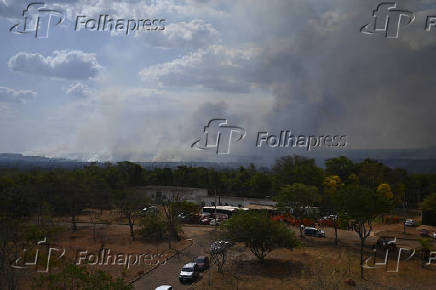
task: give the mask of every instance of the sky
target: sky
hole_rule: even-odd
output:
[[[64,21],[57,25],[58,16],[52,17],[46,38],[36,38],[33,32],[22,34],[10,32],[11,27],[24,21],[23,11],[31,1],[0,0],[0,151],[98,161],[209,161],[224,160],[212,150],[194,150],[190,145],[200,137],[210,119],[226,119],[230,125],[245,128],[245,139],[231,145],[231,156],[271,156],[296,153],[293,148],[256,147],[258,131],[278,135],[285,129],[304,136],[347,135],[347,146],[343,148],[326,148],[339,153],[354,149],[402,149],[435,147],[436,63],[436,27],[430,31],[425,31],[427,16],[436,16],[436,1],[396,1],[397,9],[413,12],[415,20],[407,26],[407,17],[401,18],[398,38],[386,38],[384,33],[363,34],[360,29],[373,21],[373,12],[380,2],[355,0],[302,1],[298,0],[171,0],[125,1],[79,0],[45,1],[45,9],[60,11]],[[80,26],[80,31],[75,30],[77,15],[85,19],[98,19],[100,15],[107,15],[114,19],[164,19],[164,30],[110,31],[92,31]]]

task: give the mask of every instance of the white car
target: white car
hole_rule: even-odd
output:
[[[157,290],[171,290],[173,289],[172,286],[167,285],[164,285],[160,286],[154,289]]]
[[[219,219],[212,219],[211,221],[210,219],[209,225],[214,225],[212,226],[219,225],[221,224],[221,220]]]
[[[408,219],[404,222],[405,226],[416,226],[416,221],[412,219]]]
[[[180,282],[187,282],[185,281],[191,282],[196,280],[199,276],[199,268],[197,264],[195,263],[189,263],[184,265],[179,275],[179,278]]]

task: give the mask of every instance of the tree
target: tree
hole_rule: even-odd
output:
[[[322,169],[317,167],[315,163],[314,159],[310,159],[305,157],[299,156],[285,156],[276,160],[276,162],[272,169],[273,173],[273,191],[277,193],[283,186],[288,185],[295,183],[302,183],[308,185],[313,185],[319,187],[321,187],[323,180],[323,175],[324,173]]]
[[[282,188],[279,194],[273,197],[273,200],[277,202],[277,207],[284,209],[294,209],[297,207],[311,206],[320,201],[321,196],[319,194],[317,187],[303,184],[299,183],[295,183],[292,185],[287,185]]]
[[[180,205],[181,201],[179,192],[168,196],[164,199],[161,204],[163,209],[168,236],[168,246],[171,250],[171,239],[179,240],[179,232],[181,232],[181,227],[180,222],[177,215],[181,213],[180,209]]]
[[[361,277],[363,280],[363,250],[365,243],[373,228],[372,224],[375,218],[380,215],[389,211],[392,207],[392,203],[385,194],[382,194],[369,188],[357,185],[348,185],[340,189],[335,196],[335,200],[334,201],[338,210],[347,214],[350,218],[354,220],[353,229],[359,236],[361,243],[360,255]]]
[[[317,187],[313,186],[305,185],[300,183],[296,183],[292,185],[287,185],[282,188],[279,194],[273,197],[273,200],[277,202],[277,207],[282,210],[287,212],[291,211],[296,218],[303,218],[306,214],[304,207],[311,206],[315,203],[320,202],[321,196],[319,195]],[[303,237],[303,231],[301,226],[300,229],[300,236]]]
[[[340,156],[340,157],[328,159],[325,163],[326,168],[326,172],[327,174],[340,176],[341,180],[346,180],[351,174],[355,173],[356,167],[354,163],[351,160],[344,156]]]
[[[265,212],[257,212],[249,211],[235,214],[232,218],[224,222],[222,226],[229,238],[235,242],[243,242],[258,259],[263,262],[267,254],[276,248],[283,248],[292,249],[299,245],[294,232],[284,225],[277,221],[273,221]]]
[[[361,185],[368,186],[366,187],[374,188],[385,180],[391,169],[387,167],[382,163],[375,160],[370,159],[366,159],[361,163],[359,165],[359,178]]]
[[[385,183],[381,183],[377,188],[377,192],[380,194],[384,195],[390,200],[394,199],[393,198],[393,193],[389,184]]]
[[[149,213],[145,215],[141,220],[140,218],[139,225],[140,229],[138,231],[140,235],[143,239],[151,241],[156,243],[157,252],[158,254],[158,242],[164,239],[164,237],[167,233],[168,227],[167,229],[166,224],[161,215]]]
[[[430,213],[436,214],[436,193],[431,193],[433,194],[428,195],[420,205],[422,209],[422,210],[432,212]]]
[[[150,200],[142,193],[139,191],[121,191],[119,198],[119,203],[122,214],[127,218],[130,231],[131,240],[135,240],[134,228],[135,222],[139,215],[141,209],[145,207],[150,204]]]
[[[334,195],[338,189],[342,184],[341,178],[336,175],[332,175],[334,176],[328,176],[324,177],[323,186],[323,195],[322,199],[324,204],[330,204],[332,199]]]
[[[227,253],[227,249],[231,246],[231,243],[224,241],[214,241],[216,242],[212,243],[208,252],[211,258],[212,262],[213,263],[217,265],[218,272],[221,273],[226,262]]]
[[[72,172],[64,172],[60,177],[60,188],[64,194],[64,200],[62,197],[60,202],[65,201],[66,210],[70,213],[72,225],[72,230],[75,231],[77,230],[77,222],[76,218],[81,212],[85,207],[88,201],[86,197],[87,189],[85,182],[85,176],[81,170],[76,170]]]
[[[404,184],[402,183],[396,183],[393,187],[393,192],[395,205],[402,205],[403,209],[405,208],[405,196],[406,188]]]
[[[269,175],[259,172],[253,175],[250,180],[250,185],[252,194],[256,197],[264,197],[271,194],[272,187],[272,183]]]
[[[339,176],[335,175],[333,176],[328,176],[324,178],[323,187],[323,204],[329,208],[335,211],[335,216],[333,220],[333,222],[335,233],[335,245],[339,244],[338,243],[338,237],[337,233],[338,223],[338,212],[333,201],[338,190],[343,184]]]
[[[423,224],[434,225],[436,225],[436,193],[431,193],[433,194],[428,195],[420,205],[422,209],[423,214],[422,215],[422,220]]]

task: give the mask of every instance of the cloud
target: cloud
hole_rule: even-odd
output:
[[[399,39],[386,39],[383,34],[364,35],[359,32],[360,27],[373,19],[372,13],[379,2],[342,0],[322,1],[287,1],[283,0],[219,1],[195,0],[175,1],[128,1],[81,0],[71,5],[65,2],[67,22],[74,19],[75,15],[95,16],[104,13],[117,17],[141,18],[150,16],[167,19],[167,29],[158,33],[111,39],[101,48],[101,36],[87,38],[89,47],[97,47],[108,60],[107,64],[112,76],[87,87],[87,79],[95,77],[98,72],[98,60],[84,62],[82,57],[75,56],[85,68],[77,70],[87,73],[66,77],[66,61],[53,62],[54,58],[64,59],[56,54],[20,53],[10,61],[10,69],[40,75],[75,80],[68,91],[71,96],[89,95],[89,90],[96,94],[91,97],[78,99],[50,111],[57,112],[58,122],[52,121],[39,132],[54,131],[52,145],[60,141],[67,144],[56,152],[71,153],[80,150],[97,153],[97,159],[110,155],[112,160],[144,160],[144,152],[155,155],[155,160],[192,160],[198,158],[212,159],[213,154],[202,154],[191,150],[189,146],[201,133],[201,127],[212,118],[228,118],[230,123],[247,129],[247,137],[231,151],[247,155],[259,153],[252,138],[261,130],[278,134],[283,129],[307,135],[346,134],[351,148],[405,148],[435,146],[434,100],[435,34],[424,31],[426,14],[435,14],[434,1],[421,6],[411,1],[397,1],[400,8],[416,12],[417,20],[411,25],[402,27]],[[138,71],[145,88],[132,90],[139,85],[137,79],[129,77]],[[8,136],[24,136],[25,124],[18,120],[23,130],[16,130]],[[39,138],[42,149],[49,147],[47,138]],[[130,49],[122,56],[116,53],[127,44]],[[265,150],[265,156],[272,157],[279,150]],[[16,148],[13,142],[7,141],[9,148]],[[292,155],[296,151],[279,152]],[[117,84],[123,87],[114,90]]]
[[[78,82],[73,84],[66,90],[66,94],[72,96],[76,96],[82,98],[87,98],[93,95],[93,91],[85,84]]]
[[[157,81],[161,86],[168,87],[197,87],[211,89],[218,91],[245,93],[249,91],[251,86],[250,79],[251,71],[257,60],[258,50],[254,48],[248,48],[242,49],[230,48],[220,45],[213,45],[208,47],[186,55],[169,62],[151,66],[140,71],[139,75],[144,82],[153,82]]]
[[[195,19],[188,22],[183,21],[169,24],[165,27],[165,30],[152,34],[146,31],[141,34],[147,39],[147,45],[165,48],[176,48],[180,49],[189,48],[193,48],[197,49],[220,41],[220,33],[210,24],[201,19]]]
[[[52,56],[44,56],[38,53],[34,53],[20,52],[10,58],[8,62],[8,67],[13,71],[36,75],[58,78],[76,80],[83,80],[90,79],[97,76],[98,72],[103,68],[99,65],[95,53],[88,53],[78,50],[54,50]]]
[[[30,100],[34,98],[37,94],[37,93],[31,90],[17,90],[5,87],[0,86],[0,102],[17,103],[25,103]]]
[[[23,15],[21,15],[22,11],[25,7],[25,6],[24,2],[17,1],[11,0],[3,0],[1,1],[0,2],[0,17],[9,18],[19,18]]]

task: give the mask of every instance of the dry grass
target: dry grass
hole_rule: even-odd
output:
[[[263,264],[259,263],[250,252],[241,245],[237,245],[230,252],[230,258],[223,274],[217,273],[214,267],[211,271],[209,283],[209,273],[205,273],[203,278],[199,283],[195,284],[194,289],[304,289],[348,289],[352,288],[361,289],[435,289],[436,277],[436,265],[422,268],[419,260],[401,261],[399,273],[387,273],[385,268],[365,269],[365,280],[360,280],[360,269],[359,265],[360,257],[357,249],[339,248],[332,246],[304,247],[291,251],[283,249],[274,250]],[[394,270],[396,265],[393,259],[389,264],[388,270]]]
[[[125,255],[130,254],[153,254],[160,253],[164,259],[175,253],[175,249],[180,250],[190,243],[184,240],[178,242],[172,241],[172,249],[168,250],[168,243],[164,241],[157,243],[146,242],[137,237],[137,240],[132,241],[129,232],[129,227],[125,225],[99,225],[96,230],[96,238],[94,241],[93,229],[92,225],[80,225],[77,231],[66,230],[54,241],[50,241],[52,246],[57,248],[66,249],[65,258],[68,263],[77,263],[80,251],[86,250],[89,253],[101,254],[101,248],[110,249],[111,254],[115,254],[120,253]],[[149,270],[154,266],[144,262],[139,265],[131,265],[128,270],[124,265],[113,265],[112,260],[106,265],[86,265],[87,269],[91,271],[100,270],[110,274],[114,278],[121,277],[128,281]],[[36,277],[42,274],[37,274],[31,269],[25,271],[28,278],[24,281],[20,281],[21,289],[30,289],[30,281],[29,277]],[[53,272],[57,271],[56,267],[52,267]]]

